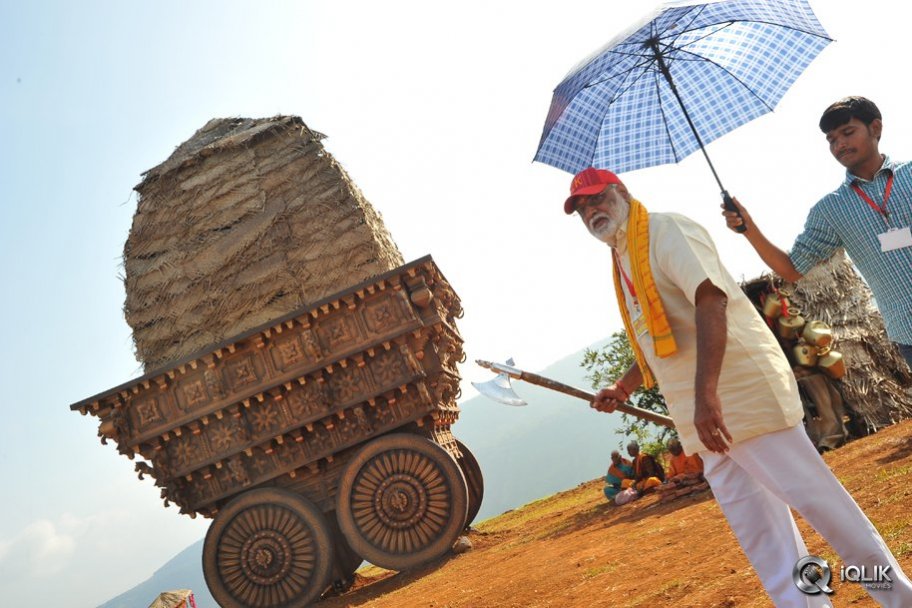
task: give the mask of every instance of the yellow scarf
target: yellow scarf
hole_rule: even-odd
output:
[[[627,241],[633,284],[649,333],[653,341],[655,353],[658,357],[663,358],[670,356],[678,350],[652,275],[649,258],[648,212],[639,201],[631,198],[627,229]],[[627,307],[620,277],[619,258],[615,258],[613,275],[617,298],[626,331],[643,379],[644,386],[648,389],[656,384],[654,376],[649,368],[636,337]]]

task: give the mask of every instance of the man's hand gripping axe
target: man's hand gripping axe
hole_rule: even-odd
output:
[[[494,400],[504,404],[516,406],[524,406],[528,403],[518,396],[512,388],[511,379],[521,380],[582,399],[590,403],[594,401],[595,395],[591,393],[521,369],[514,367],[512,359],[508,359],[507,364],[503,364],[482,360],[476,360],[477,365],[499,373],[494,379],[486,382],[472,382],[473,386],[482,394]],[[674,423],[670,417],[647,410],[626,403],[622,403],[617,406],[617,410],[655,423],[670,428],[675,428]]]

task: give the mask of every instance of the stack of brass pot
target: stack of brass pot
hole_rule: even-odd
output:
[[[845,373],[845,364],[841,353],[832,349],[834,336],[831,328],[824,321],[814,320],[807,321],[798,308],[790,305],[788,298],[791,294],[784,290],[767,293],[762,305],[762,312],[782,340],[787,343],[795,342],[791,348],[791,352],[796,363],[805,367],[816,367],[833,379],[841,379]]]

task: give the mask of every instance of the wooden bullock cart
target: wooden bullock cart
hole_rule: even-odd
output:
[[[482,475],[473,455],[450,431],[458,416],[459,377],[456,365],[465,358],[455,320],[462,314],[459,298],[429,255],[223,342],[72,405],[71,409],[100,418],[99,435],[137,463],[138,476],[150,475],[162,489],[162,497],[186,514],[213,518],[204,543],[203,570],[212,594],[224,608],[302,607],[319,598],[331,585],[345,586],[363,560],[394,571],[412,568],[443,555],[478,511],[483,493]]]

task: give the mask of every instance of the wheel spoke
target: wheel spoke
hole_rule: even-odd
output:
[[[465,522],[467,494],[466,485],[458,464],[444,449],[420,436],[401,433],[378,438],[364,447],[352,460],[340,479],[337,512],[341,529],[349,543],[367,560],[380,566],[395,569],[418,564],[438,556],[449,549]]]
[[[307,605],[321,593],[328,582],[333,560],[330,534],[320,511],[304,498],[285,491],[271,488],[248,492],[222,510],[207,535],[204,556],[204,570],[207,582],[219,603],[227,608],[298,608]]]

